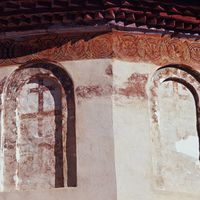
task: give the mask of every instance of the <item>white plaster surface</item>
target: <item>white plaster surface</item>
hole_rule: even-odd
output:
[[[198,160],[199,156],[199,150],[198,152],[199,146],[198,137],[196,136],[189,136],[189,137],[185,139],[181,139],[180,141],[176,142],[176,148],[177,152],[181,153],[194,158]]]
[[[174,85],[170,82],[162,84],[159,90],[158,98],[159,110],[155,111],[159,119],[159,124],[155,127],[159,130],[152,129],[151,118],[150,86],[152,79],[151,79],[156,70],[162,67],[144,63],[132,63],[115,60],[90,60],[86,61],[81,61],[63,62],[61,63],[73,79],[75,89],[80,86],[87,86],[96,85],[106,88],[113,86],[113,93],[100,96],[91,95],[86,98],[81,98],[75,95],[76,105],[77,154],[78,180],[78,186],[75,188],[66,188],[20,192],[0,193],[0,200],[18,200],[25,199],[62,200],[66,199],[83,200],[175,200],[199,200],[200,196],[200,169],[197,161],[198,155],[198,150],[195,107],[191,93],[178,84],[178,91],[174,89]],[[145,88],[146,96],[142,97],[121,95],[118,91],[127,86],[127,80],[134,73],[147,76],[148,78]],[[8,68],[0,68],[0,74],[7,75],[18,66]],[[109,65],[113,65],[113,77],[106,75],[105,70]],[[159,145],[155,145],[157,140],[159,140]],[[159,133],[155,138],[154,133]]]
[[[199,182],[200,178],[199,173],[198,150],[197,140],[196,119],[196,114],[194,100],[190,92],[178,83],[178,92],[171,82],[163,83],[160,88],[158,96],[159,102],[159,109],[156,114],[159,118],[159,140],[162,146],[155,146],[154,141],[158,139],[151,136],[156,130],[152,130],[151,121],[150,101],[149,97],[151,92],[149,88],[152,81],[151,78],[159,66],[142,63],[128,63],[115,60],[113,64],[113,85],[119,88],[123,88],[132,73],[148,74],[148,81],[146,87],[147,98],[128,97],[117,94],[113,95],[113,120],[115,144],[115,150],[117,189],[117,194],[118,200],[130,200],[134,199],[149,200],[196,200],[200,198]],[[162,155],[161,161],[154,152],[155,151]],[[154,171],[155,166],[160,167],[155,174]],[[161,185],[159,188],[154,185]],[[161,172],[161,177],[159,174],[159,169]],[[186,144],[188,148],[184,148]]]
[[[74,188],[61,188],[48,190],[43,188],[38,189],[35,191],[28,191],[4,192],[0,193],[0,200],[19,200],[23,199],[36,200],[56,200],[72,199],[81,200],[117,200],[116,193],[115,165],[114,154],[114,144],[112,120],[112,100],[111,95],[107,96],[103,95],[98,97],[94,96],[90,98],[80,98],[75,95],[76,107],[76,126],[77,148],[77,158],[78,186]],[[95,60],[93,61],[86,61],[64,62],[61,63],[72,78],[74,83],[74,90],[76,91],[77,87],[84,86],[98,85],[100,87],[109,87],[112,82],[112,78],[105,74],[105,70],[110,64],[110,60]],[[8,76],[12,71],[19,66],[14,66],[12,67],[0,68],[0,77]]]

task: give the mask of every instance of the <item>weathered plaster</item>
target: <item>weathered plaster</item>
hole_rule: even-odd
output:
[[[31,199],[41,198],[41,193],[44,200],[45,199],[53,199],[58,198],[57,196],[59,193],[59,199],[66,199],[66,197],[76,199],[106,199],[116,199],[115,165],[114,160],[114,144],[112,126],[112,102],[110,94],[97,96],[89,94],[90,98],[83,98],[78,95],[77,88],[84,86],[86,88],[96,84],[102,88],[106,87],[109,88],[112,83],[112,78],[106,74],[106,70],[110,64],[110,60],[104,60],[98,61],[65,62],[60,63],[73,79],[75,95],[76,110],[77,158],[77,170],[78,174],[77,187],[71,188],[67,187],[64,189],[54,189],[48,190],[43,187],[37,188],[36,192],[30,188],[28,192],[13,192],[8,193],[4,192],[0,194],[0,199],[8,198],[11,199],[21,199],[25,195]],[[6,67],[0,69],[0,72],[5,70],[8,71],[8,75],[19,67],[17,65],[10,70]],[[17,185],[20,184],[18,177],[13,177]],[[19,159],[19,153],[16,154],[16,159]],[[2,126],[2,130],[6,127]],[[41,178],[38,175],[38,180]],[[102,80],[102,74],[104,74],[103,78]],[[97,69],[98,73],[95,73]],[[9,123],[7,125],[8,128]]]
[[[0,67],[1,80],[6,77],[23,63],[31,59],[45,58],[56,61],[68,72],[74,83],[76,110],[77,156],[77,187],[56,189],[5,193],[1,193],[0,198],[4,199],[15,200],[26,198],[31,199],[55,199],[73,199],[88,200],[92,199],[127,200],[137,199],[146,200],[198,200],[200,195],[199,187],[200,181],[200,174],[197,156],[197,145],[191,144],[196,156],[180,148],[188,139],[197,137],[197,117],[199,113],[197,101],[193,97],[199,95],[198,71],[199,67],[199,42],[191,39],[181,39],[158,35],[133,33],[113,32],[113,33],[100,36],[86,42],[82,40],[74,44],[70,43],[26,57],[2,61],[2,65],[18,64],[12,67]],[[173,64],[188,64],[191,68],[187,71],[172,66]],[[193,94],[185,85],[176,81],[180,79],[193,87],[197,94]],[[172,64],[171,67],[160,68],[167,64]],[[189,74],[191,69],[196,75]],[[183,69],[189,69],[186,65]],[[103,58],[114,58],[112,59],[101,59]],[[3,124],[2,129],[6,129]]]
[[[167,82],[161,83],[168,77],[174,77],[178,76],[191,83],[199,93],[199,82],[186,73],[182,73],[180,70],[167,68],[163,70],[163,74],[157,70],[161,67],[159,66],[143,63],[123,62],[115,60],[113,64],[113,84],[115,89],[113,99],[113,116],[115,143],[116,173],[117,183],[117,189],[118,199],[153,199],[197,199],[200,195],[198,188],[199,182],[199,162],[197,157],[194,158],[177,151],[176,144],[184,138],[188,138],[192,137],[197,138],[196,119],[196,109],[193,96],[189,90],[184,86],[175,82]],[[147,82],[140,81],[141,84],[139,88],[144,87],[147,97],[142,99],[140,95],[135,96],[131,96],[116,92],[116,88],[120,88],[125,87],[132,73],[144,75],[148,78]],[[199,154],[199,145],[192,145],[193,151]],[[158,86],[159,88],[156,92],[154,91]],[[152,99],[159,99],[156,102]]]

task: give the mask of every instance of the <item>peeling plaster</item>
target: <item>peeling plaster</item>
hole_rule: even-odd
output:
[[[77,145],[77,152],[78,164],[82,167],[78,171],[78,187],[72,188],[74,174],[69,172],[72,172],[75,154],[68,156],[73,150],[74,145],[70,141],[68,135],[64,134],[63,140],[69,143],[64,142],[63,148],[69,150],[64,152],[64,159],[66,164],[63,166],[66,179],[65,188],[54,189],[45,189],[45,186],[38,188],[29,187],[28,189],[24,189],[20,186],[25,182],[23,177],[33,167],[31,166],[23,173],[18,173],[14,167],[9,163],[4,166],[4,158],[1,158],[0,169],[0,193],[0,199],[16,199],[14,200],[24,199],[28,194],[28,199],[36,199],[40,197],[43,199],[55,199],[59,195],[59,199],[85,199],[89,200],[94,199],[94,196],[103,199],[107,199],[111,200],[116,199],[116,181],[115,177],[113,136],[112,118],[111,101],[110,97],[112,94],[112,77],[107,74],[112,72],[108,70],[106,75],[105,70],[108,65],[108,61],[95,61],[82,61],[64,62],[65,71],[69,72],[74,81],[74,86],[72,93],[78,87],[100,86],[103,90],[101,98],[91,91],[85,98],[95,97],[92,101],[83,102],[82,105],[76,104],[77,109],[75,113],[78,118],[70,117],[75,106],[75,102],[71,98],[67,103],[67,98],[63,99],[64,118],[63,123],[64,130],[63,133],[67,133],[71,136],[73,134],[74,126],[68,126],[67,119],[71,121],[76,121]],[[22,140],[19,138],[30,136],[22,134],[28,131],[24,127],[23,119],[21,119],[22,109],[20,103],[27,104],[24,100],[28,95],[20,93],[25,91],[24,84],[20,85],[21,89],[15,97],[16,107],[12,109],[12,116],[8,120],[11,128],[16,127],[14,132],[20,137],[14,140],[19,140],[18,145]],[[10,157],[17,163],[17,161],[24,161],[27,154],[21,151],[23,147],[17,146],[16,147],[8,160],[11,161]],[[6,136],[7,127],[4,122],[7,115],[11,111],[5,112],[4,106],[1,115],[1,128],[4,134],[0,137]],[[0,79],[5,78],[4,74],[8,75],[14,72],[8,68],[1,67]],[[8,100],[13,100],[5,95],[5,85],[4,92],[0,97],[3,101],[3,105],[7,104],[6,108],[10,107]],[[8,150],[4,148],[4,144],[12,141],[5,141],[3,137],[1,150],[6,152],[0,153],[3,156]],[[12,89],[13,93],[16,93],[15,87],[23,78],[19,78],[15,82]],[[6,169],[7,165],[12,173],[7,180]],[[64,85],[68,83],[65,80],[66,75],[62,72]],[[23,107],[25,112],[29,113],[30,110],[26,110],[29,104]],[[32,176],[27,182],[28,185],[31,185]],[[103,111],[99,117],[98,107]],[[39,174],[38,182],[44,177]],[[49,160],[53,156],[43,156]],[[96,115],[101,120],[96,122]],[[27,159],[27,164],[34,161]],[[16,97],[20,98],[23,102],[19,102]],[[78,102],[80,96],[74,99]],[[35,99],[30,105],[34,106]],[[71,185],[67,188],[68,180]],[[45,101],[44,108],[49,101]],[[106,182],[110,183],[109,186],[104,184]],[[48,122],[46,128],[49,130]],[[47,147],[43,146],[40,148],[44,149]],[[31,134],[32,138],[37,137]],[[31,149],[27,147],[27,152]],[[89,148],[92,144],[93,149]],[[11,185],[6,181],[12,182]],[[27,85],[27,94],[29,91]],[[88,108],[90,113],[88,116]],[[37,131],[33,130],[33,134]],[[100,148],[103,144],[104,148]],[[76,137],[73,137],[73,142]],[[58,74],[57,69],[55,73]],[[94,129],[95,134],[92,133]],[[70,106],[70,112],[68,109]],[[89,140],[84,138],[90,138]],[[46,145],[44,142],[42,145]],[[83,193],[83,188],[85,192]]]
[[[199,153],[198,148],[199,150],[198,137],[196,136],[189,136],[189,137],[182,139],[177,142],[176,143],[176,148],[177,152],[181,153],[194,158],[197,159],[199,158]]]

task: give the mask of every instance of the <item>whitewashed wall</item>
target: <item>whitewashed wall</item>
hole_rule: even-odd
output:
[[[179,199],[190,200],[199,199],[200,195],[199,185],[200,183],[200,171],[198,157],[199,156],[197,131],[196,126],[196,111],[194,99],[190,91],[179,83],[167,82],[160,84],[156,97],[158,101],[158,110],[154,110],[152,107],[151,89],[156,70],[162,67],[144,63],[131,63],[115,60],[113,63],[113,84],[116,88],[116,92],[113,97],[113,115],[115,146],[116,174],[117,180],[117,194],[119,200],[130,200],[134,199],[149,200],[156,200]],[[158,124],[154,126],[152,117],[155,113],[158,118]],[[135,77],[134,81],[130,77]],[[139,81],[141,85],[136,84]],[[147,79],[140,77],[147,77]]]
[[[200,196],[199,182],[200,184],[200,171],[198,159],[198,151],[196,123],[196,114],[194,100],[190,92],[185,88],[179,84],[175,85],[171,82],[167,82],[160,85],[157,96],[159,104],[159,111],[152,109],[151,94],[152,81],[156,71],[160,66],[143,63],[124,62],[117,60],[111,60],[93,60],[64,62],[60,63],[70,75],[74,82],[76,106],[77,154],[78,180],[78,186],[75,188],[67,188],[21,192],[21,191],[0,194],[0,199],[18,200],[19,199],[46,199],[51,200],[55,199],[100,200],[131,200],[135,199],[140,200],[198,200]],[[0,68],[1,81],[19,66],[13,66]],[[159,119],[159,131],[154,129],[152,117],[155,111]]]
[[[112,99],[110,93],[110,88],[112,85],[112,77],[108,76],[106,71],[110,64],[110,60],[96,60],[92,61],[88,61],[66,62],[60,63],[69,74],[73,80],[74,84],[76,107],[76,123],[77,157],[77,168],[78,178],[77,182],[78,186],[73,188],[63,188],[47,190],[42,189],[34,191],[28,191],[4,192],[0,193],[0,199],[7,199],[11,200],[26,199],[60,200],[69,199],[91,200],[96,199],[103,200],[116,200],[116,194],[115,164],[114,157],[114,143],[112,113]],[[14,66],[10,67],[0,68],[0,76],[1,80],[10,75],[19,66]]]

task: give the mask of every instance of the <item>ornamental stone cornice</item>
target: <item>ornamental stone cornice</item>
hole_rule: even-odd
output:
[[[41,37],[33,37],[30,39],[20,41],[4,40],[0,43],[0,65],[3,66],[19,64],[23,64],[31,60],[46,59],[54,61],[80,60],[87,59],[104,59],[108,58],[118,59],[126,61],[152,63],[161,66],[174,63],[179,64],[183,64],[198,67],[200,64],[200,43],[198,40],[185,38],[173,38],[169,35],[150,34],[127,32],[113,31],[113,32],[92,37],[94,38],[87,40],[80,39],[74,42],[70,41],[67,41],[67,35],[64,34],[60,35],[49,35]]]

